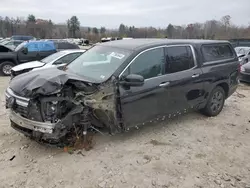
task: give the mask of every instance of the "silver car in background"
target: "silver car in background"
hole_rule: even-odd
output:
[[[242,47],[238,46],[240,47],[235,47],[235,50],[239,59],[241,65],[248,63],[250,60],[250,47]]]
[[[33,61],[26,63],[21,64],[16,66],[11,69],[11,78],[13,78],[18,75],[34,70],[42,69],[57,66],[62,66],[67,64],[71,62],[77,58],[85,52],[87,50],[76,49],[78,50],[73,49],[71,50],[63,50],[53,54],[39,61]]]

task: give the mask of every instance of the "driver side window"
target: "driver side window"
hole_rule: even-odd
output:
[[[127,76],[129,74],[136,74],[140,75],[144,77],[144,79],[147,79],[159,76],[163,74],[163,70],[164,54],[164,48],[160,47],[162,48],[158,48],[146,51],[139,55],[131,64],[123,74],[123,76]]]

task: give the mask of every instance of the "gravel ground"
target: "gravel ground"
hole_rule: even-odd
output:
[[[193,113],[151,126],[147,126],[127,133],[114,136],[103,136],[98,134],[95,138],[96,144],[92,150],[88,151],[75,152],[71,154],[65,152],[61,149],[40,145],[18,133],[11,128],[4,105],[4,90],[7,86],[9,79],[5,77],[0,77],[0,90],[2,105],[0,109],[0,183],[0,187],[33,188],[52,188],[56,187],[83,188],[101,187],[134,188],[160,187],[165,188],[196,188],[229,187],[245,188],[250,187],[250,118],[249,114],[250,104],[250,85],[240,85],[237,92],[226,101],[224,109],[219,116],[212,118],[205,117],[197,113]]]

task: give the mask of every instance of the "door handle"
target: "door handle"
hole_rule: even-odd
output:
[[[169,85],[171,83],[169,82],[164,82],[160,84],[159,87],[165,87]]]
[[[195,78],[201,76],[199,74],[196,74],[192,75],[192,78]]]

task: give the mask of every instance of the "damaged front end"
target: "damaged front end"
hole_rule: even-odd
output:
[[[6,108],[10,108],[10,118],[12,127],[22,133],[40,142],[44,142],[52,144],[59,144],[68,145],[76,142],[76,139],[83,138],[87,141],[87,132],[90,130],[94,130],[107,129],[111,135],[124,130],[121,120],[121,114],[119,98],[119,90],[115,78],[111,78],[104,83],[95,84],[87,79],[80,78],[74,75],[66,74],[62,71],[56,69],[53,71],[43,72],[42,76],[35,71],[26,75],[21,75],[15,78],[11,81],[10,86],[6,91]]]

